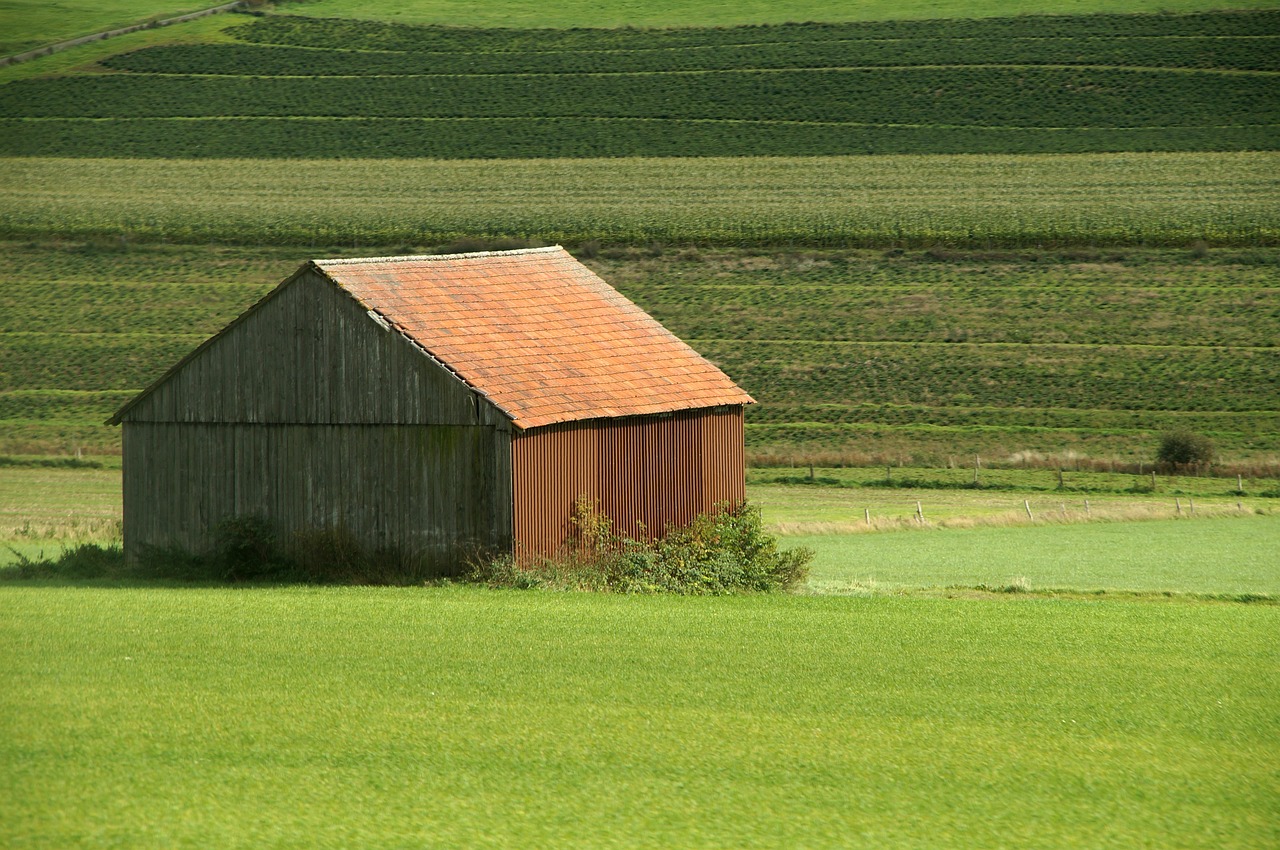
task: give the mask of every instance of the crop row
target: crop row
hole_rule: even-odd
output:
[[[0,339],[0,390],[50,389],[92,391],[140,389],[160,377],[166,369],[197,346],[206,336],[197,334],[65,334],[57,332],[36,332],[20,334],[10,333]]]
[[[714,28],[646,29],[483,29],[436,26],[418,26],[346,19],[324,19],[275,15],[267,16],[229,31],[238,39],[251,42],[319,48],[342,45],[348,49],[394,51],[463,52],[632,50],[765,43],[809,43],[858,39],[1012,39],[1027,38],[1260,36],[1280,34],[1280,13],[1273,9],[1181,15],[1143,14],[1060,16],[1031,15],[1003,18],[865,21],[838,23],[802,23]]]
[[[131,390],[105,391],[29,390],[12,391],[0,391],[0,420],[79,422],[94,424],[103,422],[136,394]]]
[[[804,465],[812,458],[818,462],[853,465],[880,464],[935,467],[971,461],[975,454],[980,455],[984,464],[992,460],[1007,466],[1043,458],[1119,459],[1131,463],[1152,461],[1163,428],[1152,430],[1115,430],[1044,428],[1006,428],[977,425],[940,427],[924,423],[912,425],[791,423],[775,425],[748,425],[745,433],[748,458],[767,458],[771,466],[778,463]],[[1218,457],[1240,460],[1252,459],[1265,470],[1275,457],[1275,442],[1243,432],[1217,432],[1211,435]],[[1171,424],[1179,421],[1175,415],[1170,417]]]
[[[34,331],[56,328],[63,333],[107,333],[134,334],[211,333],[226,324],[264,293],[265,286],[241,284],[103,282],[93,283],[57,283],[20,281],[0,284],[0,333]]]
[[[1280,124],[1222,128],[1198,127],[1115,129],[1019,129],[972,127],[895,127],[743,121],[687,121],[652,119],[531,118],[527,119],[235,119],[0,119],[0,156],[21,157],[212,159],[270,158],[275,159],[532,159],[654,157],[818,157],[879,154],[1053,154],[1127,152],[1266,151],[1278,148]],[[794,236],[810,244],[834,244],[822,231]],[[1126,233],[1101,238],[1128,240]]]
[[[1280,243],[1280,211],[1275,188],[1276,153],[1204,154],[1054,156],[634,159],[491,161],[318,160],[283,163],[268,159],[181,161],[30,158],[0,159],[0,234],[10,239],[43,236],[295,246],[441,245],[463,237],[505,237],[571,244],[582,242],[802,246],[923,246],[1186,245],[1197,239],[1213,244],[1267,245]]]
[[[1051,289],[958,287],[943,289],[927,286],[886,291],[869,286],[821,287],[779,287],[767,292],[731,293],[717,287],[639,287],[628,291],[629,298],[646,303],[648,310],[683,337],[761,340],[797,338],[843,341],[911,341],[930,342],[1268,346],[1277,344],[1276,328],[1280,326],[1280,288],[1273,282],[1257,290],[1171,291],[1130,290],[1118,292],[1104,287],[1059,287]]]
[[[1259,126],[1280,123],[1280,88],[1270,76],[1180,73],[1175,87],[1164,72],[1140,70],[1033,68],[902,68],[762,72],[742,71],[677,74],[457,76],[370,78],[271,78],[105,75],[19,80],[0,88],[0,116],[106,118],[257,116],[287,117],[628,118],[675,120],[766,121],[1019,128],[1099,128]]]
[[[1280,411],[1280,349],[1260,350],[1069,346],[884,343],[760,342],[729,340],[694,340],[694,347],[729,373],[762,403],[884,404],[925,406],[1232,411]]]
[[[384,52],[219,43],[157,46],[111,57],[101,64],[118,71],[188,75],[293,76],[369,76],[471,74],[555,74],[852,67],[857,66],[1082,65],[1280,71],[1280,36],[1247,38],[1019,39],[888,41],[862,40],[717,46],[702,48],[674,47],[649,50],[456,53]]]
[[[1280,434],[1280,411],[1223,412],[1219,411],[1113,410],[1054,408],[967,407],[871,404],[854,405],[785,404],[757,404],[747,408],[746,417],[748,425],[759,426],[803,423],[833,425],[869,424],[890,425],[911,425],[928,424],[941,427],[1042,428],[1118,431],[1155,431],[1180,429],[1217,434],[1233,433]]]

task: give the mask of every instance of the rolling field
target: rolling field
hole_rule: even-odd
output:
[[[348,846],[777,847],[1065,847],[1260,848],[1276,843],[1279,607],[1241,604],[745,597],[707,600],[445,589],[146,589],[7,586],[0,593],[0,791],[7,800],[0,838],[7,846],[328,847]]]
[[[97,70],[12,80],[0,86],[0,153],[8,156],[240,158],[377,157],[506,158],[849,155],[853,154],[1273,150],[1280,122],[1280,11],[1259,11],[1181,15],[1098,15],[657,29],[473,29],[273,15],[224,29],[216,43],[161,45],[108,57]]]
[[[0,70],[0,674],[0,845],[7,847],[793,847],[1260,848],[1280,845],[1280,566],[1280,151],[1280,9],[1258,1],[1146,0],[1057,2],[653,3],[309,0],[122,37]],[[104,580],[17,581],[5,564],[120,535],[119,431],[101,421],[309,258],[497,249],[563,242],[600,275],[727,371],[761,402],[748,410],[748,495],[785,546],[810,545],[818,554],[802,593],[702,599],[441,587],[224,587]],[[0,0],[0,54],[186,7],[111,0],[89,9]],[[1159,432],[1177,427],[1214,440],[1220,477],[1149,476]]]
[[[1041,464],[1047,456],[1070,468],[1085,461],[1151,462],[1159,431],[1180,427],[1210,434],[1225,464],[1267,466],[1280,454],[1280,351],[1273,346],[1280,306],[1276,248],[1194,250],[1133,249],[1038,251],[775,251],[693,250],[608,252],[587,260],[604,278],[729,372],[761,402],[748,411],[748,446],[756,463],[826,463],[971,466],[974,452],[991,464]],[[117,453],[119,431],[101,424],[114,410],[287,276],[305,258],[335,253],[324,249],[11,242],[0,284],[0,454]]]

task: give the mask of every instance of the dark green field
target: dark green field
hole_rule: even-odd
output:
[[[761,402],[748,413],[748,443],[758,459],[824,453],[844,462],[946,463],[949,457],[980,453],[995,462],[1018,454],[1074,455],[1125,462],[1151,461],[1158,432],[1179,426],[1211,434],[1225,463],[1266,463],[1280,450],[1280,349],[1275,346],[1280,316],[1279,249],[1127,250],[1105,251],[780,251],[765,255],[741,251],[624,252],[587,260],[601,275],[727,371]],[[8,243],[0,288],[0,453],[114,452],[119,431],[99,425],[114,409],[239,313],[314,252],[297,249]]]
[[[773,156],[910,153],[1274,150],[1280,134],[1280,12],[1266,10],[1175,15],[1034,16],[969,20],[786,24],[721,28],[518,30],[430,27],[272,15],[227,30],[234,41],[156,46],[111,57],[70,75],[14,80],[0,87],[0,154],[13,156],[509,158],[659,156]]]

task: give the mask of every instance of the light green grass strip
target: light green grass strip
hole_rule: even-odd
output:
[[[808,545],[818,552],[809,586],[820,592],[863,592],[924,587],[1025,585],[1029,589],[1117,590],[1217,594],[1280,594],[1280,516],[1249,516],[1240,518],[1193,519],[960,529],[943,529],[785,538],[787,545]],[[1078,513],[1079,497],[1072,499],[1072,510]]]
[[[1280,755],[1280,607],[1250,605],[753,597],[706,600],[440,589],[152,590],[147,589],[0,588],[0,844],[12,847],[551,847],[1242,848],[1275,846]]]
[[[1280,156],[1274,153],[889,156],[792,158],[620,159],[468,161],[386,160],[309,161],[241,160],[0,159],[0,236],[129,234],[144,239],[198,242],[216,238],[243,244],[432,243],[468,236],[503,235],[558,241],[691,242],[738,244],[1017,244],[1144,243],[1185,244],[1194,239],[1252,244],[1280,241],[1280,208],[1275,177]]]
[[[166,19],[222,5],[218,0],[203,2],[199,0],[80,0],[52,3],[35,0],[0,0],[0,55],[8,55],[83,36],[131,26],[153,20]]]
[[[833,22],[863,20],[988,17],[1027,14],[1066,14],[1164,12],[1182,13],[1226,9],[1275,8],[1274,0],[1077,0],[1065,5],[1061,0],[1005,0],[977,3],[960,0],[869,0],[835,3],[818,0],[743,0],[733,3],[694,3],[665,0],[644,3],[588,0],[563,0],[552,5],[531,0],[506,0],[500,3],[477,3],[467,0],[316,0],[310,2],[281,6],[282,13],[320,17],[348,17],[411,24],[440,24],[463,26],[537,28],[642,26],[646,27],[719,26],[810,21]]]

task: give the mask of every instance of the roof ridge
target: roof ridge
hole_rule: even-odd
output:
[[[410,255],[355,258],[318,259],[311,261],[318,265],[337,265],[416,261],[438,261],[459,259],[482,258],[498,256],[510,256],[526,254],[547,253],[564,250],[562,245],[557,245],[534,248],[527,248],[499,251],[485,251],[447,254]]]

